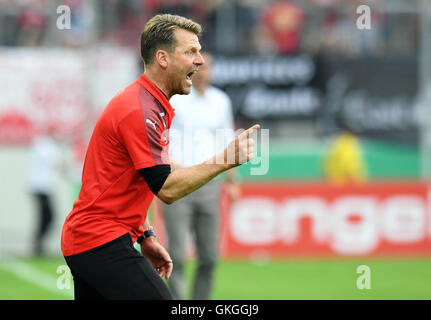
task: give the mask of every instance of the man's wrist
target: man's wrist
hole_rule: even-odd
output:
[[[137,241],[140,245],[145,239],[152,237],[156,238],[156,234],[152,226],[149,226],[149,227],[145,229],[142,235],[138,237]]]
[[[222,153],[212,157],[212,158],[204,162],[205,165],[216,165],[220,168],[220,172],[223,172],[235,167],[235,164],[230,164],[226,161],[223,153]]]

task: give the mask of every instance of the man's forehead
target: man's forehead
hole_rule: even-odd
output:
[[[173,32],[175,32],[176,39],[178,43],[177,44],[178,47],[195,47],[199,50],[201,49],[201,45],[200,45],[198,36],[194,33],[184,29],[177,29]]]

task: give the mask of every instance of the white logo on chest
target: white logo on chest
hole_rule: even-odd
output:
[[[146,123],[148,123],[152,125],[154,129],[155,131],[156,129],[156,122],[151,121],[150,119],[146,119]]]

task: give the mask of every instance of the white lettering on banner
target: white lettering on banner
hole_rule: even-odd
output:
[[[313,237],[317,242],[322,243],[327,240],[329,229],[329,225],[326,212],[327,212],[326,205],[324,201],[317,197],[300,197],[291,200],[287,200],[285,204],[281,206],[280,215],[280,236],[283,241],[288,244],[294,243],[298,239],[300,230],[299,229],[299,222],[301,218],[310,217],[313,222],[312,229],[312,233]]]
[[[283,116],[302,115],[306,116],[313,115],[315,111],[319,108],[320,100],[319,91],[309,87],[296,87],[289,89],[267,89],[263,87],[253,87],[246,95],[242,112],[251,118],[256,119],[271,115],[274,116]]]
[[[346,254],[364,254],[372,251],[377,246],[378,242],[377,227],[375,214],[376,210],[376,200],[370,197],[344,197],[335,201],[332,207],[331,214],[331,225],[332,237],[330,245],[336,252]],[[349,218],[355,219],[352,222]]]
[[[252,83],[257,81],[272,85],[303,85],[307,83],[311,80],[315,73],[316,68],[315,63],[311,57],[306,55],[297,55],[299,56],[267,57],[226,57],[218,56],[214,63],[212,81],[217,85],[222,86],[228,84],[240,85]]]
[[[245,245],[267,245],[279,241],[289,245],[298,244],[301,230],[299,221],[306,216],[312,220],[311,229],[311,238],[317,243],[326,243],[337,253],[346,255],[351,254],[367,254],[372,252],[379,244],[383,240],[393,243],[412,243],[420,241],[426,236],[426,219],[429,209],[421,198],[417,196],[400,194],[383,200],[370,196],[348,196],[340,197],[331,203],[325,199],[316,196],[289,198],[280,203],[270,198],[257,197],[243,199],[236,202],[231,209],[230,231],[235,241]]]
[[[382,221],[381,226],[384,237],[388,240],[395,243],[412,243],[420,241],[425,237],[426,228],[425,227],[425,208],[422,200],[411,196],[400,196],[396,197],[392,197],[382,205]]]
[[[270,198],[254,198],[244,201],[239,201],[234,204],[232,208],[231,232],[235,239],[239,242],[250,245],[257,244],[269,244],[275,241],[277,236],[276,231],[276,205]]]

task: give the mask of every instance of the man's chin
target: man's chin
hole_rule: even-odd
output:
[[[183,87],[182,91],[179,93],[178,94],[182,95],[186,95],[190,94],[191,91],[191,87]]]

